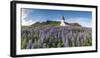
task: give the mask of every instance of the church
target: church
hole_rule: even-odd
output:
[[[61,21],[60,26],[69,26],[69,25],[65,23],[65,19],[63,15],[61,18]]]

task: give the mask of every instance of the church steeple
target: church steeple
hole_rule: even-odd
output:
[[[61,22],[60,26],[66,26],[65,21],[65,20],[64,16],[61,16]]]
[[[65,20],[64,16],[62,16],[61,19],[64,20]]]

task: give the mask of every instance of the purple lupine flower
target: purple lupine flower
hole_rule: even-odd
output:
[[[48,39],[50,35],[50,32],[47,32],[46,37],[46,39]]]
[[[90,36],[85,32],[83,32],[83,34],[84,38],[82,39],[86,40],[87,38],[86,39],[87,35],[89,37],[92,37]]]
[[[60,32],[58,32],[58,33],[57,37],[59,42],[60,39]]]
[[[85,35],[84,33],[80,32],[79,35],[79,40],[84,39]]]
[[[33,45],[32,40],[29,40],[27,44],[27,47],[25,48],[30,49],[34,48]]]
[[[64,44],[65,47],[68,47],[69,45],[69,40],[68,42],[69,36],[68,32],[66,35],[66,40]]]
[[[40,48],[40,44],[38,42],[37,47],[38,48]]]
[[[75,37],[76,35],[73,31],[72,33],[72,46],[75,46]]]
[[[84,35],[81,31],[80,33],[79,31],[77,40],[78,42],[78,46],[82,45],[81,44],[81,40],[84,39]]]
[[[65,38],[63,30],[62,29],[62,34],[61,35],[63,43],[65,42]]]
[[[43,46],[43,48],[46,48],[46,43],[44,43]]]
[[[43,32],[38,35],[40,35],[40,39],[41,43],[43,42],[44,38],[44,33]]]

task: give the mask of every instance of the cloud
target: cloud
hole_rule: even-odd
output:
[[[23,26],[27,26],[31,25],[35,23],[35,21],[30,20],[26,20],[22,19],[22,24]]]
[[[22,9],[22,25],[24,26],[28,26],[33,24],[37,21],[33,21],[30,19],[25,19],[29,16],[28,15],[31,11],[26,10],[28,9]]]
[[[84,27],[92,27],[92,21],[89,20],[91,19],[85,18],[70,18],[66,20],[66,22],[73,23],[78,23]]]

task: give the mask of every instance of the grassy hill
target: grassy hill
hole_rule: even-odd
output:
[[[45,21],[47,22],[43,22],[39,23],[41,22],[36,22],[36,23],[31,25],[32,28],[41,28],[50,27],[54,27],[55,25],[55,27],[60,25],[60,22],[56,21]]]
[[[30,26],[23,26],[21,27],[26,29],[27,28],[33,28],[37,29],[49,27],[56,27],[60,26],[60,21],[51,21],[47,20],[46,22],[37,22],[33,24]],[[81,27],[81,25],[77,23],[72,23],[64,22],[68,25],[76,27],[75,26]]]

